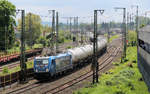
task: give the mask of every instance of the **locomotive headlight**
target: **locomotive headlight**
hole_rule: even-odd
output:
[[[46,72],[48,72],[49,71],[47,67]]]

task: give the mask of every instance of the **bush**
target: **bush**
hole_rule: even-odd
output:
[[[106,81],[106,85],[108,86],[112,86],[112,82],[110,81]]]
[[[64,38],[59,38],[59,42],[58,40],[59,43],[64,43],[65,38],[64,40]]]
[[[32,68],[33,66],[33,61],[29,61],[28,63],[27,61],[27,68]]]
[[[129,45],[135,46],[136,44],[137,39],[137,35],[135,31],[128,31],[128,37],[127,35],[128,39]]]
[[[5,66],[3,69],[3,73],[8,73],[8,67]]]
[[[20,43],[19,41],[16,41],[15,44],[16,47],[19,47]]]
[[[46,38],[41,36],[37,41],[38,44],[41,44],[45,47],[47,43],[47,42]]]
[[[69,46],[68,45],[67,49],[71,49],[73,47]]]

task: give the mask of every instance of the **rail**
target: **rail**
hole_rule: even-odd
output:
[[[78,77],[70,81],[68,81],[68,82],[56,87],[52,89],[46,90],[42,93],[46,94],[44,93],[50,93],[54,94],[63,90],[81,81],[91,76],[92,74],[92,72],[90,71],[86,73],[85,74]],[[32,89],[37,88],[39,87],[41,91],[42,90],[43,90],[47,88],[48,87],[50,87],[46,85],[42,88],[40,88],[41,86],[40,82],[38,85],[37,82],[34,83],[30,84],[27,86],[23,87],[19,89],[14,90],[9,92],[8,94],[14,93],[17,94],[23,93]],[[108,60],[110,60],[109,63],[112,61],[113,57],[114,57],[114,53],[116,50],[115,51],[111,49],[110,48],[111,54],[108,55],[110,56],[105,56],[106,59],[102,61],[103,63],[100,64],[99,67],[100,65],[102,69],[99,70],[101,70],[105,68],[106,68],[107,64],[108,65],[107,61],[108,63]],[[105,62],[106,64],[104,65],[103,66],[104,63]],[[112,47],[115,49],[117,48]]]

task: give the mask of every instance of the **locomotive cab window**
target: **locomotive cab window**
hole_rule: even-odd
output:
[[[43,64],[48,64],[48,60],[43,60]]]

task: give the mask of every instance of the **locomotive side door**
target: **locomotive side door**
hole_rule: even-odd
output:
[[[55,68],[56,66],[55,59],[53,59],[51,60],[50,73],[52,77],[56,72]]]

